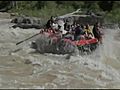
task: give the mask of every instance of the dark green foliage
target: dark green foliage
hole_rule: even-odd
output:
[[[7,7],[9,4],[10,6],[10,1],[0,1],[0,9]]]
[[[113,1],[103,1],[99,2],[99,4],[100,8],[104,11],[111,11],[113,6]]]
[[[57,16],[67,14],[65,13],[69,13],[77,9],[81,8],[81,10],[89,10],[95,12],[99,12],[103,11],[106,12],[106,20],[108,20],[112,22],[119,22],[120,14],[119,16],[120,12],[119,8],[120,6],[120,1],[0,1],[0,10],[3,9],[4,9],[8,12],[13,12],[26,15],[30,16],[34,16],[39,17],[46,19],[50,18],[51,15]],[[5,9],[6,8],[8,9]]]

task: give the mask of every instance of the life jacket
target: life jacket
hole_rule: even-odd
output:
[[[85,32],[89,33],[87,34],[92,33],[92,31],[89,27],[88,29],[85,29]]]

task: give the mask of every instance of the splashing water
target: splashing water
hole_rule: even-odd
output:
[[[32,52],[35,51],[29,47],[28,42],[31,42],[29,41],[25,42],[18,46],[15,45],[15,43],[36,33],[40,31],[29,29],[30,30],[22,29],[18,29],[20,28],[14,29],[9,29],[10,24],[8,22],[7,24],[1,25],[0,32],[0,84],[0,88],[52,88],[120,88],[120,57],[119,28],[118,30],[110,29],[105,29],[104,31],[105,33],[103,41],[103,45],[100,45],[92,54],[88,55],[80,56],[82,55],[76,56],[72,56],[69,60],[65,58],[66,56],[67,55],[47,54],[41,54]],[[13,53],[10,54],[9,52],[15,49],[22,48],[17,51]],[[26,59],[30,63],[25,63]]]

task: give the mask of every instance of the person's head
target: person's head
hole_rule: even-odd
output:
[[[60,27],[62,26],[58,25],[58,29],[62,28]]]
[[[74,22],[73,25],[76,26],[76,22]]]
[[[75,34],[75,31],[73,30],[71,30],[71,34]]]
[[[74,25],[71,25],[72,28],[74,28]]]
[[[81,25],[79,24],[76,25],[77,27]]]
[[[95,26],[99,27],[101,25],[99,24],[101,23],[97,22],[96,21]]]
[[[71,25],[68,25],[68,29],[71,29]]]
[[[51,20],[55,20],[55,17],[53,16],[51,16]]]
[[[56,31],[54,32],[59,32],[59,30],[57,29],[53,29]]]
[[[84,29],[84,25],[82,24],[81,23],[81,28]]]
[[[85,27],[87,29],[89,29],[89,24],[86,24]]]

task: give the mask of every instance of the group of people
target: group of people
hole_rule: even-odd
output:
[[[62,37],[60,38],[65,38],[70,39],[74,41],[74,40],[89,39],[96,38],[98,39],[98,43],[99,41],[102,45],[102,36],[103,34],[100,28],[100,24],[99,22],[95,23],[94,27],[93,28],[92,30],[89,25],[90,24],[82,25],[84,24],[79,25],[81,24],[67,25],[67,23],[63,23],[65,24],[62,26],[57,23],[55,19],[56,18],[52,16],[48,22],[47,22],[45,31],[49,32],[50,33],[55,33],[60,35]],[[62,28],[63,27],[65,28]]]

